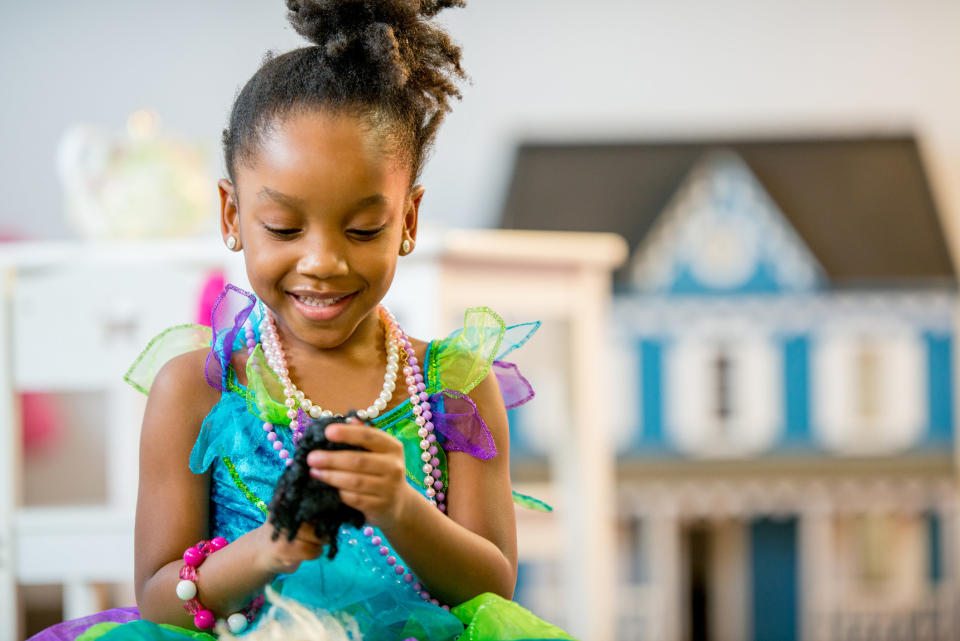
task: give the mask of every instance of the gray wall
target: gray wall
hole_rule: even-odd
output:
[[[467,9],[450,11],[444,19],[465,50],[465,63],[474,80],[442,129],[435,154],[422,179],[428,190],[422,213],[426,223],[478,227],[494,223],[517,138],[682,137],[704,134],[818,133],[914,129],[920,134],[940,201],[951,222],[960,212],[960,85],[956,80],[960,58],[960,3],[954,0],[852,0],[845,2],[771,0],[671,1],[473,0]],[[233,96],[269,48],[285,50],[302,42],[286,24],[281,0],[53,1],[0,3],[0,177],[4,196],[0,201],[0,228],[35,237],[65,237],[73,234],[63,221],[59,186],[52,166],[56,143],[69,123],[88,122],[119,130],[132,110],[148,107],[158,112],[166,129],[207,142],[219,175],[218,140]]]

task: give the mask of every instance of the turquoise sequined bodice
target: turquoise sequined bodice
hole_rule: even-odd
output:
[[[463,629],[463,624],[446,610],[421,599],[415,581],[396,572],[395,567],[405,565],[382,534],[374,528],[374,535],[382,538],[380,545],[373,545],[371,537],[350,526],[343,526],[338,537],[339,552],[332,561],[325,556],[302,564],[295,573],[278,577],[273,586],[279,593],[320,609],[345,613],[357,621],[369,641],[402,639],[414,636],[432,639],[455,638]],[[231,376],[220,400],[207,415],[191,455],[190,468],[195,474],[210,471],[210,534],[232,541],[263,524],[267,517],[267,507],[276,484],[285,467],[263,429],[263,421],[248,411],[247,391]],[[414,479],[419,475],[420,455],[418,429],[408,400],[374,420],[374,427],[386,431],[403,442],[407,461],[408,480],[422,495],[423,489]],[[289,428],[276,428],[279,438],[290,452],[294,449]],[[435,364],[436,344],[431,344],[425,361]],[[429,391],[434,391],[427,366],[424,379]],[[442,449],[438,454],[445,477],[446,461]],[[396,556],[396,565],[387,565],[386,557]],[[381,545],[390,549],[387,555],[380,554]]]

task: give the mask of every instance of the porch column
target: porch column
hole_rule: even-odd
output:
[[[652,513],[649,520],[649,550],[657,552],[650,555],[651,585],[656,586],[655,601],[649,609],[651,613],[648,638],[660,641],[680,641],[682,632],[682,596],[680,530],[679,521],[676,512],[665,510]]]
[[[800,603],[800,638],[806,641],[820,641],[826,637],[831,609],[834,602],[832,568],[833,562],[832,519],[833,515],[826,496],[811,497],[810,503],[802,511],[800,516],[799,551],[801,570]]]

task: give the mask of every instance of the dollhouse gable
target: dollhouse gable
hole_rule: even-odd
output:
[[[826,279],[824,269],[740,156],[731,151],[718,150],[705,152],[691,169],[635,252],[630,271],[633,284],[640,291],[662,294],[757,294],[799,292],[819,289]]]

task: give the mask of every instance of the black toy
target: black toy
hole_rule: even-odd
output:
[[[347,523],[359,528],[365,521],[363,513],[343,503],[336,488],[310,476],[306,457],[309,452],[316,449],[331,450],[362,449],[351,445],[327,440],[324,433],[326,426],[332,423],[343,422],[350,417],[356,417],[352,410],[346,417],[336,416],[314,420],[307,426],[295,449],[292,462],[278,480],[269,508],[269,520],[274,525],[273,540],[277,540],[282,531],[291,542],[303,523],[313,523],[317,538],[328,539],[328,558],[333,559],[338,551],[337,534],[342,524]]]

